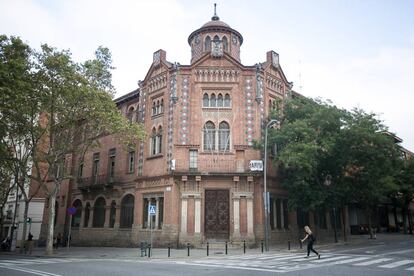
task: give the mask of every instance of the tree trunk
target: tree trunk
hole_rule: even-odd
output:
[[[370,237],[370,239],[373,239],[374,238],[373,233],[372,225],[371,210],[370,208],[367,209],[368,221],[368,226]]]
[[[397,207],[394,201],[393,206],[393,212],[396,230],[396,232],[399,232],[400,229],[399,228],[397,213]]]
[[[56,187],[51,194],[50,194],[48,199],[49,201],[49,208],[48,212],[49,214],[48,223],[48,227],[46,245],[46,255],[52,255],[53,253],[54,230],[55,209],[57,191]]]
[[[348,220],[348,216],[347,207],[343,207],[341,208],[342,212],[342,216],[343,230],[343,236],[344,242],[347,242],[348,237],[347,234]]]
[[[409,234],[412,235],[413,233],[413,225],[412,216],[412,212],[409,208],[408,210],[408,216],[409,230]]]
[[[407,211],[405,207],[405,205],[402,209],[403,225],[403,233],[406,234],[407,234],[407,221],[406,217]]]
[[[29,201],[25,200],[24,214],[23,219],[24,217],[23,224],[22,240],[20,248],[20,253],[23,253],[24,251],[25,246],[23,245],[26,245],[26,239],[27,225],[27,221],[29,205]]]

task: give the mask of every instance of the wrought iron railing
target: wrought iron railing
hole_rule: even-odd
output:
[[[116,181],[116,177],[108,174],[101,174],[103,175],[92,176],[90,177],[78,178],[77,182],[78,184],[78,188],[82,189],[83,188],[95,188],[93,187],[99,188],[97,187],[112,186]]]
[[[249,170],[248,166],[248,162],[245,160],[241,160],[229,159],[218,157],[219,158],[214,157],[210,157],[205,159],[199,159],[195,162],[190,163],[188,159],[175,159],[175,165],[174,172],[198,172],[203,173],[207,172],[212,173],[233,173],[237,172],[239,173],[246,172]]]

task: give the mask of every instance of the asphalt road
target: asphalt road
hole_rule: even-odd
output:
[[[214,255],[207,257],[202,256],[187,258],[142,258],[112,257],[108,256],[100,257],[60,257],[56,258],[40,257],[30,257],[10,255],[0,255],[0,275],[9,276],[22,275],[63,276],[69,275],[90,276],[97,275],[101,276],[106,275],[114,276],[119,275],[143,275],[148,276],[157,275],[223,275],[230,276],[235,275],[239,276],[250,275],[276,275],[280,274],[289,275],[350,275],[354,276],[381,275],[414,275],[414,239],[387,242],[378,241],[367,245],[359,245],[342,247],[320,248],[321,256],[320,261],[314,256],[308,259],[304,258],[305,254],[304,250],[295,252],[279,251],[273,251],[263,254],[254,252],[243,255]]]

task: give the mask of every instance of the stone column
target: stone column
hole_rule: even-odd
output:
[[[105,215],[104,228],[109,228],[110,216],[111,206],[105,206]]]
[[[94,211],[94,207],[91,206],[90,208],[90,212],[88,224],[88,228],[94,227],[93,226],[93,221]]]
[[[155,229],[158,229],[159,213],[159,197],[156,197],[156,208],[155,223]]]
[[[182,198],[181,201],[181,234],[183,235],[187,235],[187,198]]]
[[[81,216],[79,228],[80,230],[84,228],[84,222],[85,212],[85,208],[83,205],[81,208]]]
[[[280,203],[280,210],[281,224],[281,228],[284,229],[284,212],[283,205],[283,201],[281,198]]]
[[[200,233],[201,231],[201,198],[199,197],[197,197],[193,200],[195,200],[195,233]]]
[[[253,221],[253,198],[247,198],[247,233],[249,237],[253,237],[254,236]]]
[[[152,229],[153,225],[152,224],[151,214],[150,216],[149,210],[147,216],[148,225],[148,229]],[[149,198],[148,201],[148,206],[150,206],[152,202],[152,198]]]
[[[238,197],[233,199],[233,207],[234,225],[234,229],[233,236],[236,237],[240,237],[240,198]]]
[[[114,229],[119,229],[120,225],[120,205],[117,203],[115,207],[115,218]]]

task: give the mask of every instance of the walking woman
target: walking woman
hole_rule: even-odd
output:
[[[308,258],[310,254],[310,251],[314,252],[318,257],[319,260],[321,256],[316,250],[313,249],[313,243],[314,243],[316,239],[309,227],[310,226],[305,226],[304,229],[306,233],[305,237],[301,240],[302,244],[306,239],[307,241],[307,254],[306,258]]]

